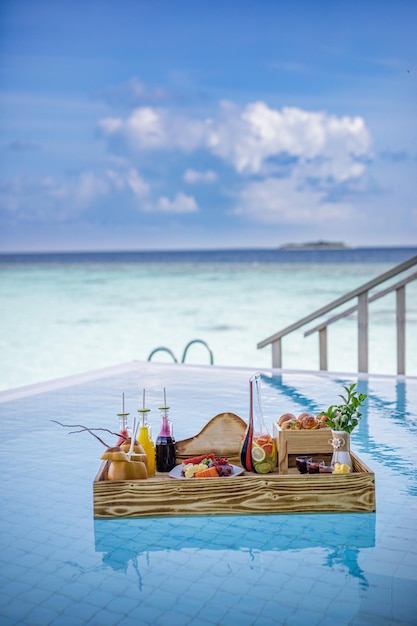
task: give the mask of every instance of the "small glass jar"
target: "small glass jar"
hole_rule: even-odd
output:
[[[310,474],[315,474],[320,472],[320,462],[312,460],[307,461],[307,472]]]
[[[300,474],[306,474],[308,470],[307,469],[307,463],[312,461],[312,457],[297,457],[296,460],[296,466]]]

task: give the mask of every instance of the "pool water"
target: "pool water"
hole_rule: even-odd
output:
[[[0,394],[2,479],[0,625],[153,625],[157,626],[216,625],[364,625],[417,625],[417,473],[415,463],[417,444],[417,378],[357,377],[296,372],[280,373],[263,370],[262,397],[265,420],[269,425],[284,412],[318,411],[337,401],[343,385],[358,382],[359,391],[369,394],[361,423],[351,436],[352,448],[376,474],[376,513],[350,514],[301,514],[214,516],[94,520],[92,486],[104,447],[87,432],[72,433],[78,424],[117,431],[122,392],[131,420],[142,403],[142,387],[146,388],[154,439],[160,426],[157,407],[162,405],[164,386],[177,440],[194,435],[215,414],[230,410],[247,420],[251,370],[246,369],[143,363],[131,363],[101,371]],[[106,443],[113,444],[113,434],[101,433]],[[75,426],[67,429],[54,423],[53,419]]]

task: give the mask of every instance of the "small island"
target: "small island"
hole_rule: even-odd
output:
[[[341,242],[334,242],[322,241],[321,240],[314,242],[307,242],[298,244],[294,243],[284,244],[280,246],[280,249],[284,250],[288,250],[297,249],[295,250],[304,249],[348,249],[349,247],[345,243]]]

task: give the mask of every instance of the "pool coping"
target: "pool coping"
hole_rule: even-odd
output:
[[[127,362],[92,370],[11,389],[0,391],[0,404],[9,401],[60,389],[131,371],[139,366],[148,366],[154,369],[160,368],[211,369],[230,371],[245,371],[250,372],[259,371],[276,375],[298,375],[325,378],[343,377],[349,379],[354,378],[360,380],[377,379],[395,381],[417,381],[417,376],[364,373],[357,372],[302,370],[278,368],[265,368],[257,366],[252,367],[246,366],[234,366],[199,364],[172,363],[141,361],[134,360]]]

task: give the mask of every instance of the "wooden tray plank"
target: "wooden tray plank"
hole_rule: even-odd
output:
[[[202,481],[158,478],[141,481],[100,482],[94,484],[95,505],[94,510],[94,517],[127,517],[224,514],[249,514],[311,512],[371,512],[375,510],[374,483],[372,474],[320,475],[284,475],[272,474],[267,477],[244,473],[246,474],[233,478],[210,479]]]

